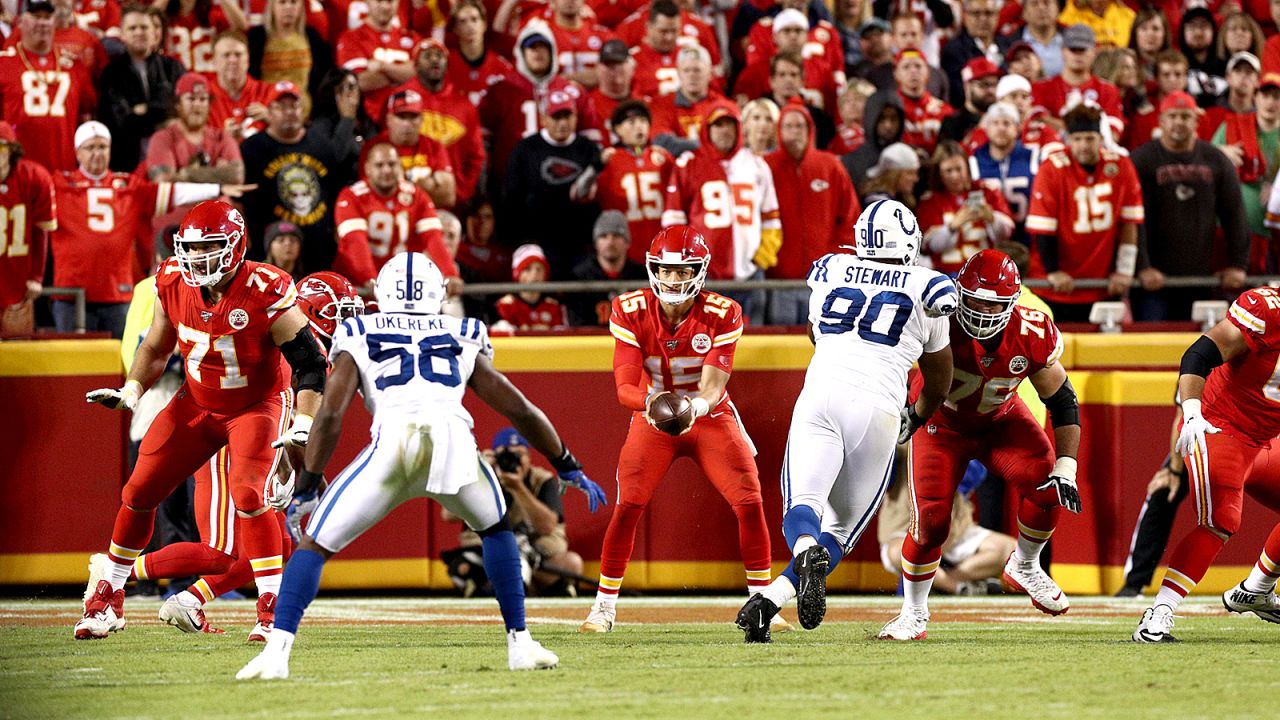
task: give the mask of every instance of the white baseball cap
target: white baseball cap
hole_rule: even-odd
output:
[[[996,93],[997,100],[1003,99],[1013,92],[1021,90],[1029,93],[1033,90],[1031,84],[1025,77],[1012,73],[1001,78],[997,84]]]
[[[96,138],[106,138],[109,142],[112,138],[110,131],[105,125],[97,121],[87,121],[79,126],[74,135],[74,147],[77,149],[90,140]]]

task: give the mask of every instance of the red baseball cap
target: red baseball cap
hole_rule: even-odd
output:
[[[406,114],[420,114],[424,112],[424,105],[422,96],[416,91],[411,89],[406,89],[392,94],[388,100],[388,113],[393,115]]]
[[[1280,73],[1272,72],[1268,72],[1263,75],[1259,84],[1259,89],[1265,89],[1269,87],[1280,88]]]
[[[567,93],[563,91],[558,90],[550,93],[545,102],[544,113],[548,116],[552,116],[564,112],[576,112],[576,104],[573,98]]]
[[[962,70],[961,75],[964,82],[970,82],[989,77],[1000,77],[1002,74],[1001,69],[985,57],[978,57],[969,61]]]
[[[927,60],[921,51],[916,48],[907,47],[899,50],[894,59],[894,64],[896,65],[901,63],[904,59],[913,57],[918,58],[927,64]]]
[[[16,133],[11,124],[6,121],[0,121],[0,142],[7,143],[16,143],[17,141]]]
[[[269,90],[267,98],[267,104],[277,101],[285,97],[290,96],[301,99],[302,93],[296,84],[288,80],[281,80],[274,83]]]
[[[1202,112],[1191,95],[1182,91],[1177,91],[1166,96],[1162,99],[1159,108],[1160,114],[1173,110],[1192,110],[1198,114]]]
[[[206,92],[208,91],[209,81],[201,74],[194,72],[187,72],[181,76],[176,84],[175,91],[175,96],[180,97],[194,92],[199,88],[203,88]]]

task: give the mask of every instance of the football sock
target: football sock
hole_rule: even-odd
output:
[[[275,610],[275,620],[270,638],[275,638],[277,630],[283,630],[290,634],[290,640],[296,632],[305,610],[317,595],[325,559],[317,551],[300,549],[293,554],[285,570]]]
[[[818,538],[818,543],[828,550],[830,557],[830,561],[827,572],[828,577],[833,572],[843,558],[844,554],[844,550],[840,541],[830,533],[822,532]]]
[[[942,552],[941,548],[925,548],[916,543],[909,534],[904,540],[901,557],[904,598],[904,610],[911,607],[926,608],[928,599],[937,570],[940,565]]]
[[[796,596],[796,582],[794,575],[789,578],[785,572],[762,590],[761,594],[772,602],[781,609]]]
[[[1018,533],[1014,555],[1017,562],[1025,564],[1034,564],[1038,562],[1043,547],[1053,534],[1054,530],[1054,518],[1047,516],[1044,510],[1024,499],[1018,517]]]
[[[795,505],[784,514],[783,525],[783,533],[788,545],[794,556],[817,543],[816,539],[820,533],[820,519],[814,509],[806,505]]]
[[[771,555],[769,534],[762,501],[741,505],[732,506],[738,522],[740,550],[745,569],[748,595],[761,590],[769,584],[771,577]]]
[[[1254,566],[1244,584],[1245,589],[1251,592],[1266,593],[1274,591],[1280,574],[1280,524],[1277,524],[1272,530],[1265,544],[1258,561]]]
[[[1225,544],[1225,539],[1206,528],[1198,526],[1191,531],[1175,548],[1170,558],[1167,570],[1156,598],[1155,604],[1166,604],[1175,609],[1181,601],[1196,585],[1203,577]]]
[[[501,611],[507,631],[525,630],[525,593],[520,556],[514,535],[509,529],[484,536],[482,540],[483,563]]]
[[[242,555],[235,560],[227,571],[219,575],[203,577],[188,589],[205,603],[209,602],[225,593],[247,585],[254,579],[252,569],[249,560]]]
[[[124,586],[132,572],[134,563],[149,541],[153,530],[155,511],[136,511],[122,505],[115,520],[108,557],[111,562],[108,579],[113,589],[118,590]]]
[[[241,553],[248,556],[259,594],[270,592],[278,594],[283,565],[281,537],[275,514],[268,511],[249,518],[242,514],[238,518],[238,525],[240,532]]]
[[[619,501],[615,509],[606,531],[601,552],[600,580],[595,603],[600,606],[614,606],[630,558],[633,551],[636,530],[646,507]]]
[[[181,542],[168,545],[154,552],[144,554],[138,557],[133,567],[135,579],[178,578],[199,575],[214,575],[227,572],[236,559],[206,544],[197,542]]]
[[[799,581],[798,576],[795,571],[793,559],[764,593],[766,597],[773,601],[780,607],[786,602],[795,597]],[[824,532],[819,535],[817,543],[828,549],[830,556],[830,562],[827,573],[828,577],[843,558],[843,548],[839,540],[829,533]]]

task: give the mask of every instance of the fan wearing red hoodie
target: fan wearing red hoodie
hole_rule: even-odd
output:
[[[835,155],[815,149],[815,126],[806,108],[798,102],[789,102],[781,111],[778,126],[778,148],[764,157],[773,175],[784,237],[788,240],[779,250],[777,264],[766,273],[772,279],[800,279],[806,277],[813,262],[827,254],[839,252],[840,246],[853,246],[853,223],[862,211],[850,178]],[[808,318],[809,289],[773,291],[769,300],[769,324],[802,325]]]

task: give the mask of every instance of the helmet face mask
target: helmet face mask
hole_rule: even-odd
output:
[[[244,221],[239,211],[227,204],[219,201],[207,201],[199,204],[188,213],[173,238],[174,252],[184,283],[192,287],[213,287],[234,273],[243,262],[245,247]]]
[[[347,318],[363,315],[365,310],[364,303],[349,282],[342,276],[329,271],[321,271],[308,276],[298,283],[299,303],[314,332],[325,340],[331,340],[339,324]]]
[[[997,250],[988,249],[980,252],[968,259],[958,275],[956,283],[961,299],[956,317],[963,330],[974,339],[983,340],[996,336],[1008,325],[1021,292],[1020,275],[1012,259]],[[992,311],[987,308],[994,305],[1000,309]],[[988,307],[974,307],[978,303]]]
[[[710,261],[710,252],[701,235],[688,226],[671,226],[662,230],[653,240],[646,257],[646,266],[651,288],[661,302],[670,305],[679,305],[693,299],[703,290]],[[670,276],[674,270],[681,276],[686,276],[681,270],[691,270],[684,279],[674,279]]]
[[[913,212],[903,204],[894,200],[879,200],[867,206],[854,224],[855,252],[858,257],[871,260],[895,260],[904,265],[914,265],[923,241],[919,224]]]
[[[382,267],[375,282],[374,293],[378,302],[379,312],[392,312],[418,314],[439,314],[446,296],[444,277],[436,265],[425,254],[404,252],[393,257]]]

